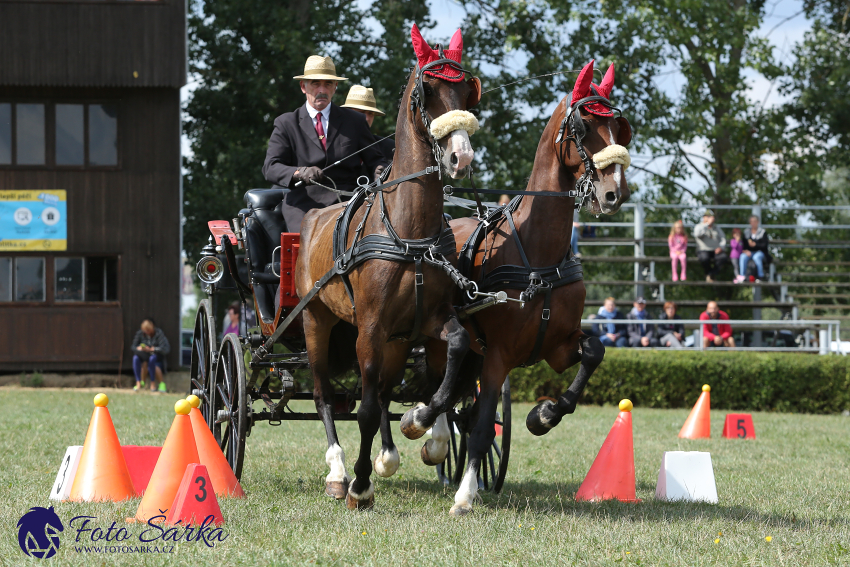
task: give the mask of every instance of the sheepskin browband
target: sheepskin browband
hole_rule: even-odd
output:
[[[605,147],[604,149],[596,153],[593,157],[593,162],[597,169],[601,171],[610,165],[617,163],[623,165],[624,170],[628,168],[631,162],[629,152],[627,148],[618,144],[614,144]]]
[[[439,140],[443,138],[454,131],[464,129],[471,137],[479,128],[479,124],[477,119],[472,113],[462,110],[452,110],[440,116],[433,120],[430,127],[430,131],[435,140]]]

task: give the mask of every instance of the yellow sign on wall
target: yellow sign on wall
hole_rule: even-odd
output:
[[[65,251],[67,247],[67,207],[65,190],[1,190],[0,195],[0,251]]]

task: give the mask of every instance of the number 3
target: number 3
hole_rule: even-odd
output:
[[[737,427],[738,435],[737,433],[738,438],[747,438],[747,430],[745,426],[745,419],[737,419]]]
[[[205,487],[206,483],[205,478],[200,476],[195,478],[195,483],[200,485],[199,488],[201,495],[195,495],[195,499],[199,502],[205,501],[207,497],[207,492]]]

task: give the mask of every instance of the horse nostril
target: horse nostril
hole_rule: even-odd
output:
[[[611,191],[605,192],[605,196],[606,202],[612,203],[616,201],[616,196],[615,192]]]
[[[453,167],[457,166],[459,162],[459,161],[457,153],[453,152],[450,157],[450,162]]]

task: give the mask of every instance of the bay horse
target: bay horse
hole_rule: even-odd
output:
[[[374,465],[380,475],[391,476],[398,468],[399,456],[391,436],[387,418],[392,388],[400,383],[412,346],[428,338],[444,342],[447,352],[444,380],[424,411],[417,413],[417,425],[427,429],[450,407],[449,400],[461,361],[468,350],[469,336],[453,311],[454,285],[442,270],[423,261],[424,252],[439,249],[452,258],[456,248],[443,214],[442,170],[454,178],[465,177],[474,155],[468,136],[478,128],[477,118],[466,110],[480,101],[480,81],[473,77],[463,80],[466,73],[460,65],[463,39],[458,29],[447,50],[430,48],[414,23],[411,37],[418,61],[408,79],[399,108],[396,129],[396,152],[388,177],[380,186],[357,193],[350,203],[359,202],[359,209],[347,203],[308,212],[302,223],[300,253],[295,267],[298,297],[316,293],[302,312],[307,351],[314,380],[314,402],[326,429],[328,445],[326,461],[331,470],[326,479],[326,494],[345,499],[348,509],[372,507],[374,500],[370,454],[374,436],[380,427],[383,443]],[[334,389],[330,379],[351,365],[355,354],[362,378],[362,399],[356,414],[362,441],[350,484],[333,419]],[[337,273],[322,286],[319,280],[336,268]],[[346,235],[347,225],[358,227]],[[370,213],[373,204],[380,212]]]
[[[464,325],[473,337],[474,356],[483,355],[477,410],[472,417],[467,466],[450,513],[459,516],[470,512],[477,493],[479,466],[494,438],[495,413],[501,388],[510,369],[544,360],[559,374],[580,362],[576,377],[557,403],[548,401],[534,408],[527,417],[527,427],[534,435],[542,435],[558,424],[563,416],[574,412],[577,400],[593,372],[603,360],[604,348],[599,338],[583,334],[580,324],[586,293],[579,262],[572,256],[570,244],[576,198],[572,196],[517,196],[510,204],[490,216],[488,227],[475,218],[455,219],[450,224],[455,235],[462,271],[479,284],[482,292],[510,288],[507,295],[527,301],[523,307],[511,301],[470,314]],[[580,199],[587,198],[590,214],[614,214],[630,196],[624,173],[630,162],[627,146],[631,139],[631,129],[626,118],[617,117],[608,98],[614,83],[613,63],[599,85],[592,84],[593,60],[580,72],[571,95],[562,99],[547,124],[539,142],[526,191],[545,193],[576,191]],[[476,385],[466,377],[458,382],[458,387],[470,389]],[[441,348],[432,342],[427,346]]]

